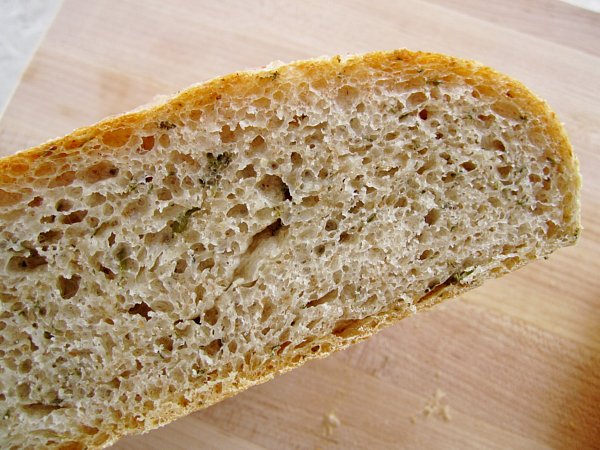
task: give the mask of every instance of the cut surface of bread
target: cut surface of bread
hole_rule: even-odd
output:
[[[546,105],[518,82],[478,64],[441,55],[398,50],[344,58],[318,59],[228,75],[185,90],[165,103],[109,119],[0,161],[0,440],[2,448],[94,448],[108,445],[123,435],[150,430],[292,368],[360,340],[392,322],[524,265],[576,241],[579,230],[579,179],[577,162],[560,123]]]

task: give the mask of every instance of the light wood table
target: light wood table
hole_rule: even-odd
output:
[[[127,438],[116,444],[115,449],[286,448],[436,448],[600,448],[600,152],[600,16],[554,0],[486,2],[471,0],[433,0],[422,2],[384,0],[320,1],[184,1],[67,0],[29,67],[0,124],[0,154],[8,154],[149,101],[155,94],[172,92],[213,76],[281,60],[403,47],[442,52],[481,61],[518,78],[550,103],[566,126],[582,165],[584,230],[578,246],[560,251],[547,261],[540,261],[431,311],[407,319],[366,342],[324,360],[317,361],[147,435]],[[428,416],[422,413],[438,393],[438,407]]]

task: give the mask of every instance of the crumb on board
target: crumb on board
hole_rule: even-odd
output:
[[[331,436],[336,428],[338,428],[341,424],[340,420],[335,413],[332,411],[324,415],[323,422],[323,429],[325,436]]]
[[[441,417],[447,422],[451,420],[450,406],[446,404],[442,406],[441,413]]]
[[[390,359],[388,355],[385,355],[381,364],[379,367],[371,369],[370,374],[376,377],[381,377],[382,373],[384,373]]]
[[[449,422],[452,418],[450,405],[447,402],[446,393],[441,390],[442,389],[437,388],[434,394],[427,402],[422,410],[420,415],[425,418],[434,417]],[[413,424],[416,423],[417,416],[415,414],[409,418]]]

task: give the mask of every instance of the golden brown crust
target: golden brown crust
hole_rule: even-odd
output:
[[[375,68],[392,73],[401,68],[413,67],[417,70],[425,69],[442,77],[456,75],[468,79],[475,74],[487,84],[498,88],[513,100],[542,121],[543,129],[539,131],[557,143],[557,154],[552,156],[560,161],[560,167],[572,177],[577,193],[580,184],[578,164],[563,128],[545,102],[535,96],[519,82],[472,61],[467,61],[438,54],[398,50],[390,52],[379,52],[343,59],[339,57],[296,62],[273,69],[249,72],[240,72],[214,79],[182,91],[165,103],[106,119],[94,125],[77,129],[67,136],[53,140],[0,160],[0,204],[10,204],[20,201],[11,191],[11,185],[22,185],[25,175],[31,175],[30,170],[32,163],[41,159],[53,160],[78,157],[85,143],[96,137],[119,139],[119,133],[138,127],[149,121],[169,120],[181,108],[204,108],[233,93],[240,95],[253,90],[257,84],[270,77],[295,78],[318,74],[325,78],[334,77],[339,70],[353,72],[355,76],[369,77],[366,67]],[[301,358],[275,361],[258,376],[241,373],[235,384],[223,386],[222,392],[183,405],[174,398],[172,405],[158,420],[150,422],[128,421],[103,443],[94,444],[91,438],[86,444],[92,447],[108,445],[127,433],[144,432],[222,400],[252,386],[269,380],[276,374],[283,373],[303,364],[306,360],[324,357],[351,344],[365,339],[383,328],[391,325],[407,315],[406,309],[390,309],[375,316],[367,317],[323,338],[323,344],[316,354],[308,347]],[[468,285],[453,283],[434,292],[417,305],[418,310],[427,309],[447,298],[453,297],[480,284],[484,279],[479,279]],[[576,217],[574,228],[578,226],[579,221]]]
[[[473,61],[464,60],[440,54],[416,52],[403,49],[389,52],[377,52],[350,57],[344,60],[338,56],[327,59],[318,59],[294,62],[277,68],[258,71],[241,71],[210,80],[182,91],[164,103],[152,106],[148,108],[108,118],[90,126],[77,129],[67,136],[51,140],[43,144],[0,159],[0,184],[8,184],[27,171],[30,162],[48,156],[60,148],[66,149],[68,155],[76,152],[84,143],[97,136],[121,128],[135,127],[147,121],[165,118],[184,105],[195,105],[200,108],[219,100],[223,94],[234,92],[241,93],[250,89],[268,73],[280,73],[294,69],[300,74],[317,72],[326,77],[340,70],[351,70],[359,73],[366,66],[392,72],[400,66],[410,66],[438,70],[441,74],[452,73],[463,76],[473,74],[483,77],[492,86],[502,85],[512,98],[533,114],[544,119],[546,133],[559,143],[560,155],[563,159],[566,170],[577,173],[578,165],[564,128],[546,103],[537,97],[520,82]],[[364,76],[369,76],[367,72],[363,71]]]

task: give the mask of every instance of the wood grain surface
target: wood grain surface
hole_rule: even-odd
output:
[[[442,52],[480,61],[519,79],[551,104],[565,124],[580,161],[584,181],[582,196],[584,230],[578,246],[567,249],[428,312],[413,316],[359,345],[323,360],[310,362],[302,368],[145,435],[125,438],[114,449],[188,449],[223,448],[241,449],[454,448],[546,448],[567,449],[600,448],[600,175],[600,15],[552,0],[490,2],[447,0],[414,1],[372,0],[287,2],[282,0],[242,1],[147,0],[143,2],[111,0],[83,1],[67,0],[29,67],[0,123],[0,155],[11,153],[151,100],[154,95],[171,93],[198,81],[244,68],[261,66],[273,60],[287,61],[326,54],[342,54],[403,47]]]

